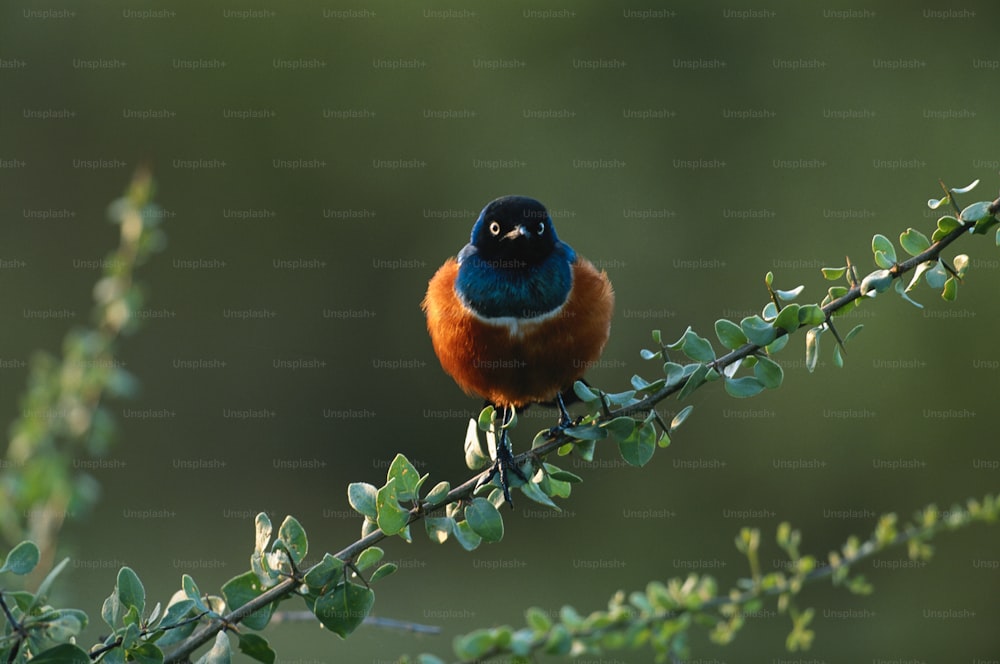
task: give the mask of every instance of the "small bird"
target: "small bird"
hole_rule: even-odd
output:
[[[571,423],[562,396],[599,358],[609,337],[615,295],[607,275],[559,239],[547,209],[536,199],[514,195],[498,198],[486,205],[473,226],[470,241],[456,256],[447,260],[431,279],[422,305],[435,352],[443,368],[465,392],[482,397],[501,412],[501,421],[508,424],[516,409],[535,403],[556,402],[560,409],[560,427]],[[527,481],[516,465],[503,428],[494,465],[482,483],[490,482],[498,473],[506,501],[512,505],[507,480],[508,469]]]

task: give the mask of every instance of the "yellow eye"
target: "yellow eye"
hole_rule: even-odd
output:
[[[490,224],[489,229],[492,235],[497,236],[500,232],[500,224],[496,221],[492,221]]]

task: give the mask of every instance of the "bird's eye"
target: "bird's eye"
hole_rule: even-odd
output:
[[[500,232],[500,224],[496,221],[492,221],[489,226],[489,229],[492,235],[497,236]]]
[[[538,226],[537,233],[538,235],[542,235],[544,233],[545,229],[545,224],[544,222],[540,222]]]

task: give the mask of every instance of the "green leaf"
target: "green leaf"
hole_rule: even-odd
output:
[[[582,478],[579,476],[571,472],[556,468],[550,464],[545,464],[549,477],[555,480],[572,484],[582,482]]]
[[[485,467],[489,463],[489,459],[485,452],[481,441],[479,437],[479,427],[477,421],[470,419],[464,444],[465,460],[467,467],[471,470],[479,470]]]
[[[319,563],[309,570],[303,580],[309,588],[321,589],[326,586],[333,580],[338,577],[342,576],[344,565],[343,561],[326,552]]]
[[[476,497],[465,509],[465,519],[474,532],[487,542],[498,542],[503,538],[504,528],[502,517],[494,505],[484,498]]]
[[[932,268],[936,265],[936,261],[926,261],[916,266],[913,276],[911,280],[906,288],[906,292],[908,292],[917,285],[924,272]]]
[[[239,640],[238,645],[241,652],[250,657],[265,664],[274,664],[276,657],[276,653],[269,645],[266,639],[257,634],[249,633],[238,633]]]
[[[138,664],[162,664],[164,660],[163,652],[154,644],[150,642],[142,642],[127,651],[128,661]]]
[[[688,405],[676,414],[670,423],[669,430],[673,431],[680,427],[686,420],[693,410],[695,406]]]
[[[950,199],[947,197],[940,199],[936,199],[932,198],[928,200],[927,204],[929,208],[933,210],[938,208],[945,203]]]
[[[678,400],[682,400],[692,393],[706,381],[710,370],[708,366],[700,363],[690,376],[685,384],[678,393]]]
[[[384,556],[384,550],[377,546],[373,546],[365,549],[359,554],[355,563],[355,567],[359,570],[364,570],[377,564]]]
[[[780,365],[766,357],[758,356],[757,363],[754,367],[754,375],[767,389],[774,389],[780,387],[783,380],[783,371]]]
[[[426,532],[432,541],[439,543],[445,542],[452,533],[455,521],[450,517],[425,517],[424,522]]]
[[[907,294],[907,290],[903,288],[903,283],[897,280],[894,286],[895,291],[899,294],[901,298],[919,308],[923,308],[923,305],[918,302],[914,300]]]
[[[818,363],[819,345],[819,338],[826,329],[825,324],[808,330],[806,337],[806,354],[805,365],[809,373],[813,373]]]
[[[396,479],[392,478],[381,488],[377,491],[376,500],[377,516],[376,520],[379,527],[386,535],[393,535],[399,533],[407,524],[409,516],[408,511],[400,505],[396,488]]]
[[[826,267],[820,269],[825,280],[835,281],[841,279],[847,271],[847,266],[836,268],[830,268]]]
[[[525,615],[526,623],[530,628],[537,632],[546,632],[552,627],[552,622],[545,611],[537,607],[529,607],[526,611]]]
[[[853,328],[845,335],[844,340],[845,345],[852,339],[864,328],[864,324],[858,324]]]
[[[799,315],[800,305],[793,303],[787,305],[781,310],[773,323],[774,327],[780,328],[790,333],[796,331],[800,324]]]
[[[230,610],[238,609],[261,595],[265,590],[256,574],[252,570],[232,578],[223,585],[221,591],[226,603]],[[270,604],[256,610],[243,619],[242,623],[253,630],[261,630],[269,623],[275,604]]]
[[[194,602],[199,611],[208,612],[209,608],[201,596],[200,590],[192,577],[187,574],[182,574],[182,589],[187,597]]]
[[[69,643],[64,643],[45,650],[31,658],[31,664],[87,664],[91,661],[88,653],[77,646]],[[23,661],[19,659],[16,661]]]
[[[479,629],[464,635],[457,637],[453,645],[455,653],[460,658],[467,661],[478,660],[490,650],[495,645],[496,639],[488,629]]]
[[[159,625],[159,629],[173,628],[164,632],[156,642],[161,648],[182,641],[193,632],[198,625],[198,621],[192,621],[179,627],[175,626],[193,615],[196,603],[189,599],[180,599],[169,605],[163,619]]]
[[[978,222],[983,219],[987,219],[992,216],[989,210],[991,202],[987,201],[981,201],[972,204],[963,209],[959,218],[965,222]]]
[[[761,315],[765,321],[772,322],[776,318],[778,314],[778,310],[777,305],[772,301],[768,301],[765,305],[762,310]]]
[[[801,285],[793,289],[789,290],[784,290],[776,289],[775,293],[783,302],[789,302],[796,299],[804,290],[805,286]]]
[[[950,191],[954,193],[961,194],[967,193],[975,188],[980,182],[979,178],[974,181],[965,187],[959,188],[951,188]]]
[[[775,327],[757,315],[742,319],[740,326],[745,335],[752,344],[759,346],[766,346],[776,338],[777,334]]]
[[[955,217],[946,215],[937,220],[937,229],[932,236],[932,242],[936,242],[945,237],[958,228],[962,226],[962,222]]]
[[[661,351],[652,351],[644,348],[640,350],[640,357],[645,360],[650,360],[658,357],[661,355]]]
[[[968,255],[962,254],[954,256],[953,263],[953,267],[959,278],[963,278],[967,273],[969,266],[969,259]]]
[[[842,351],[841,346],[838,344],[834,346],[832,361],[835,367],[838,368],[842,368],[844,363],[843,362]]]
[[[532,482],[528,482],[521,487],[521,490],[524,495],[535,502],[555,509],[561,511],[557,504],[547,495],[540,489],[538,485]]]
[[[931,244],[930,240],[921,232],[913,228],[909,228],[900,235],[900,243],[903,249],[911,256],[916,256],[927,250]]]
[[[266,513],[260,512],[255,519],[255,552],[262,554],[266,550],[272,534],[272,525],[270,520]]]
[[[428,492],[424,498],[425,501],[433,505],[434,505],[442,501],[450,491],[450,483],[446,481],[442,481],[437,484]]]
[[[896,263],[896,256],[895,249],[890,240],[886,236],[879,234],[873,235],[872,248],[875,257],[875,261],[878,266],[885,269],[891,268]]]
[[[646,422],[636,428],[628,438],[619,442],[619,450],[622,457],[630,466],[641,467],[647,464],[652,457],[656,447],[656,433],[652,422]]]
[[[369,579],[369,584],[373,584],[379,580],[397,571],[398,567],[395,563],[387,563],[378,567]]]
[[[306,534],[304,530],[298,521],[294,517],[289,515],[285,519],[279,528],[278,537],[284,546],[294,564],[298,566],[305,557],[308,550],[308,542]]]
[[[400,501],[412,501],[418,499],[417,490],[420,480],[419,473],[409,460],[402,454],[397,454],[390,465],[387,475],[387,479],[396,478],[396,491]]]
[[[483,431],[489,431],[492,426],[495,410],[492,405],[488,405],[483,408],[478,417],[477,424],[479,429]]]
[[[821,307],[815,304],[808,305],[804,305],[799,308],[799,321],[800,325],[811,326],[822,324],[827,319]]]
[[[684,378],[686,374],[684,366],[671,362],[665,362],[663,367],[666,378],[666,386],[672,386],[678,383]]]
[[[314,614],[326,628],[344,638],[351,634],[364,620],[370,612],[374,601],[374,592],[367,588],[348,582],[336,587],[333,591],[320,596],[314,604]]]
[[[453,534],[457,542],[467,551],[475,550],[482,543],[482,538],[476,533],[473,530],[466,520],[457,521],[453,529]],[[529,495],[528,487],[534,487],[537,492],[537,487],[532,483],[527,483],[522,488],[523,495]],[[542,492],[538,491],[539,495]]]
[[[362,482],[355,482],[348,485],[348,496],[349,502],[353,509],[363,515],[373,519],[377,518],[377,509],[376,505],[377,489],[373,485]]]
[[[633,418],[625,416],[621,416],[601,425],[608,433],[617,440],[621,440],[628,437],[632,432],[636,426],[636,422]]]
[[[17,575],[24,575],[30,573],[37,565],[39,561],[40,555],[38,547],[33,542],[27,541],[22,541],[13,548],[7,555],[4,564],[0,568],[0,572],[11,572]]]
[[[953,301],[957,299],[958,281],[952,276],[946,280],[941,296],[946,301]]]
[[[755,396],[765,389],[764,384],[755,377],[749,376],[738,378],[725,380],[725,390],[732,396],[739,398],[743,398]]]
[[[893,278],[892,273],[886,269],[874,271],[863,278],[860,287],[860,291],[863,296],[872,292],[877,293],[881,293],[887,290],[891,285]]]
[[[735,350],[748,343],[748,339],[740,327],[735,323],[726,319],[720,319],[715,322],[715,330],[718,337],[723,346],[731,350]]]
[[[608,433],[604,429],[597,425],[582,425],[571,427],[565,429],[565,434],[577,440],[601,440],[607,437]]]
[[[943,287],[946,281],[949,276],[945,268],[941,264],[938,260],[933,266],[926,271],[925,280],[929,287],[933,289],[938,289]]]
[[[216,636],[212,648],[197,660],[195,664],[230,664],[231,660],[231,652],[230,645],[226,631],[220,631]]]
[[[689,328],[683,338],[683,343],[680,348],[683,353],[693,360],[700,362],[710,362],[715,359],[715,354],[710,342],[706,339],[698,335]]]

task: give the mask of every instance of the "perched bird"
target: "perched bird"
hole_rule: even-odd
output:
[[[483,397],[500,411],[505,424],[516,410],[532,403],[557,401],[561,412],[560,425],[570,423],[562,397],[600,356],[608,339],[615,294],[606,274],[559,239],[551,218],[541,202],[524,196],[504,196],[489,203],[482,211],[472,229],[470,242],[453,258],[448,259],[431,278],[422,306],[435,352],[443,368],[465,392]],[[503,429],[494,465],[484,484],[498,474],[507,503],[511,503],[507,481],[508,469],[524,479],[523,473],[513,464],[513,455]]]

